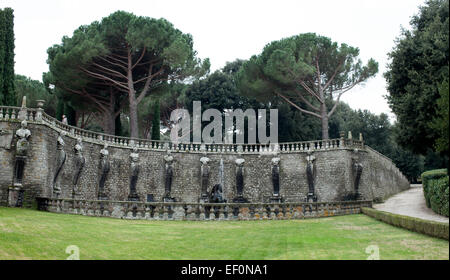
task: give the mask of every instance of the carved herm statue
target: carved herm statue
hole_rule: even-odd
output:
[[[233,200],[233,202],[240,203],[244,203],[249,201],[243,197],[244,181],[244,166],[245,160],[241,158],[235,160],[236,168],[236,196]]]
[[[98,199],[101,200],[107,200],[107,197],[104,189],[107,176],[110,170],[109,153],[107,149],[109,145],[105,143],[105,144],[102,150],[101,148],[100,155],[100,176],[98,194]]]
[[[16,136],[18,139],[16,143],[15,167],[14,185],[21,185],[23,179],[23,175],[26,157],[28,152],[29,144],[28,140],[31,135],[31,131],[27,129],[27,123],[25,120],[21,122],[21,128],[16,131]]]
[[[66,154],[64,150],[64,146],[65,144],[63,138],[65,136],[65,132],[61,131],[57,139],[56,168],[53,180],[53,192],[55,195],[59,195],[61,193],[61,189],[59,185],[57,184],[57,180],[66,160]]]
[[[279,166],[280,158],[276,157],[271,160],[272,166],[272,174],[273,192],[273,196],[275,197],[279,197],[280,195],[280,185]]]
[[[171,195],[171,191],[173,176],[173,169],[172,165],[173,161],[173,157],[170,152],[171,151],[167,151],[167,155],[164,157],[165,165],[165,192],[163,200],[167,202],[172,202],[175,200]]]
[[[202,157],[200,158],[201,166],[201,199],[206,200],[208,200],[208,189],[209,179],[210,169],[208,165],[208,164],[210,160],[208,157]]]
[[[314,162],[316,158],[310,153],[309,152],[307,158],[306,156],[307,163],[306,174],[307,172],[308,190],[307,201],[309,202],[313,202],[317,201],[317,197],[315,194],[315,178],[316,174],[314,166]]]
[[[29,144],[28,140],[31,135],[31,133],[29,129],[27,129],[27,122],[28,121],[24,120],[21,123],[21,128],[16,131],[16,136],[18,140],[16,144],[16,156],[26,156],[28,151]]]
[[[79,189],[77,189],[77,186],[80,176],[85,164],[85,159],[82,153],[83,148],[82,139],[78,137],[76,145],[74,146],[75,158],[75,173],[73,179],[73,187],[72,194],[73,198],[80,193]]]
[[[22,184],[24,172],[25,163],[26,161],[29,144],[28,140],[31,135],[31,131],[27,129],[27,123],[25,120],[21,122],[21,128],[17,130],[15,135],[18,139],[16,143],[16,148],[15,161],[13,181],[13,186],[8,187],[8,205],[14,207],[22,207],[23,195],[24,191],[22,188]]]
[[[139,159],[138,148],[134,147],[132,152],[130,155],[130,192],[128,198],[128,200],[133,201],[139,201],[139,195],[138,195],[136,187],[139,173],[140,169],[139,163]]]

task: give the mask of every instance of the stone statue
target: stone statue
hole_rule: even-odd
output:
[[[173,161],[173,157],[171,155],[170,151],[168,151],[166,156],[164,156],[165,166],[165,188],[164,201],[171,202],[169,201],[174,201],[174,198],[171,197],[171,191],[173,175],[173,169],[172,165]]]
[[[316,174],[314,166],[314,162],[316,158],[310,153],[309,152],[307,158],[306,156],[307,164],[306,172],[307,174],[308,188],[307,201],[309,202],[313,202],[317,201],[317,198],[315,194],[315,185],[314,183]]]
[[[85,164],[85,159],[82,153],[83,148],[82,139],[78,137],[76,145],[74,146],[75,158],[75,173],[73,179],[73,196],[74,196],[80,192],[76,189],[76,187],[82,171]]]
[[[222,186],[219,184],[217,184],[213,186],[209,195],[209,202],[212,203],[223,203],[227,201],[225,199],[224,201],[223,195]]]
[[[233,202],[242,203],[244,203],[248,201],[243,197],[244,181],[244,166],[245,160],[241,158],[235,160],[236,168],[236,189],[237,195],[233,200]]]
[[[24,170],[25,163],[28,151],[29,145],[28,139],[31,135],[31,131],[27,129],[27,123],[25,120],[21,122],[21,128],[17,130],[15,135],[18,139],[16,145],[15,163],[14,176],[14,185],[21,186],[23,178]]]
[[[139,196],[137,193],[136,186],[140,169],[139,163],[139,159],[138,148],[134,147],[132,152],[130,155],[130,192],[128,198],[128,200],[133,201],[139,201]]]
[[[98,197],[99,200],[107,200],[107,197],[104,188],[107,177],[108,174],[110,170],[109,153],[107,149],[109,145],[105,143],[105,144],[102,150],[101,148],[100,155],[100,170],[101,174],[99,182]]]
[[[280,158],[276,157],[271,160],[272,166],[272,175],[273,191],[273,195],[274,197],[278,197],[280,194],[280,187],[279,166]]]
[[[354,150],[355,156],[352,157],[352,169],[354,180],[354,185],[355,199],[358,200],[362,198],[361,194],[359,190],[359,185],[362,172],[363,168],[362,164],[359,162],[358,155],[358,150],[356,149]]]
[[[210,160],[208,157],[202,157],[201,159],[200,157],[201,167],[201,198],[204,200],[208,199],[208,189],[210,168],[209,168],[208,164]]]
[[[16,144],[16,156],[26,156],[28,151],[29,144],[28,139],[31,135],[31,133],[29,129],[27,129],[27,122],[28,121],[24,120],[21,123],[21,128],[16,131],[16,136],[18,140]]]
[[[57,195],[61,193],[61,189],[59,185],[57,185],[57,180],[61,171],[66,160],[66,154],[64,150],[64,146],[65,144],[63,138],[65,136],[65,132],[61,131],[57,139],[57,143],[56,168],[54,177],[53,182],[53,190],[54,194],[58,194]]]

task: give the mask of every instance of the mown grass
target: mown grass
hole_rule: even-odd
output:
[[[76,244],[80,249],[80,259],[224,259],[228,260],[297,259],[367,259],[366,248],[370,245],[378,245],[381,259],[449,259],[449,241],[429,237],[385,224],[364,215],[353,215],[318,219],[279,221],[163,221],[123,220],[51,213],[22,209],[0,207],[0,259],[65,259],[69,256],[65,251],[67,246]]]

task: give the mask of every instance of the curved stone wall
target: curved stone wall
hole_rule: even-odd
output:
[[[23,180],[20,188],[25,204],[31,204],[36,196],[94,200],[98,199],[101,173],[101,150],[108,144],[110,170],[106,178],[104,186],[105,199],[113,201],[129,201],[130,191],[131,154],[135,146],[138,156],[139,173],[136,185],[138,200],[142,202],[163,200],[165,193],[166,156],[168,151],[173,158],[172,166],[173,170],[171,190],[170,194],[177,202],[195,203],[200,201],[202,194],[201,157],[208,157],[209,176],[208,191],[216,184],[222,184],[224,198],[230,203],[237,196],[236,183],[236,159],[244,159],[243,196],[250,203],[265,203],[273,201],[272,159],[279,158],[279,174],[280,196],[284,202],[305,202],[308,196],[310,183],[314,183],[314,193],[316,201],[338,201],[358,198],[369,200],[386,197],[409,187],[408,181],[388,158],[365,146],[362,141],[341,138],[324,141],[316,141],[292,143],[281,143],[277,145],[229,145],[175,144],[147,140],[118,137],[83,130],[63,124],[48,116],[39,109],[32,109],[9,107],[0,107],[0,127],[2,131],[0,142],[0,200],[5,204],[8,199],[9,190],[14,183],[15,142],[17,138],[11,137],[20,126],[19,116],[28,120],[28,128],[31,132],[29,153],[25,163]],[[56,182],[62,192],[56,195],[53,191],[53,182],[57,169],[58,156],[57,143],[58,135],[62,130],[67,134],[62,136],[66,158]],[[86,160],[78,181],[79,193],[73,196],[73,182],[77,169],[77,155],[74,149],[77,143],[77,138],[82,138],[82,154]],[[314,181],[308,181],[308,158],[312,164],[311,175]],[[361,167],[362,172],[358,173],[358,163]]]

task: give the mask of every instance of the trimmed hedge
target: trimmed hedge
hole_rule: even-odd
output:
[[[425,172],[421,175],[422,179],[423,189],[426,203],[427,207],[431,208],[435,212],[442,215],[449,217],[449,179],[446,169],[439,169]]]
[[[449,241],[449,224],[440,222],[430,221],[412,217],[390,213],[378,210],[371,208],[364,207],[360,210],[366,215],[372,217],[380,221],[399,227],[416,232],[434,237],[441,238]]]

